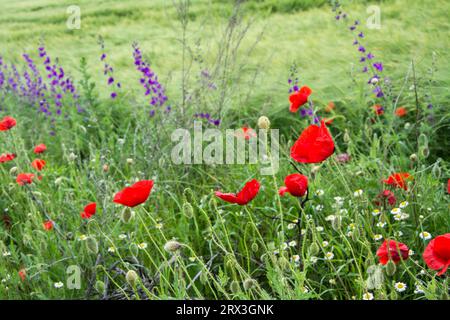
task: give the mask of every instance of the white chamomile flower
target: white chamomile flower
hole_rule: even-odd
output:
[[[318,226],[317,228],[316,226],[316,231],[319,232],[323,232],[324,230],[324,228],[320,226]]]
[[[401,213],[401,209],[399,208],[394,208],[391,210],[391,214],[396,215],[397,215]]]
[[[394,285],[395,290],[398,292],[403,292],[407,289],[407,285],[405,283],[401,282],[396,282]]]
[[[415,254],[415,253],[411,248],[409,251],[409,256],[411,256]]]
[[[399,207],[402,209],[407,207],[409,203],[406,201],[404,201],[400,203]]]
[[[432,237],[430,233],[426,231],[422,231],[424,232],[419,233],[419,237],[424,240],[428,240],[432,238],[430,237]]]
[[[346,209],[341,209],[340,208],[339,213],[343,215],[348,214],[348,210]]]
[[[127,238],[127,235],[125,234],[121,234],[117,237],[122,240],[123,240]]]
[[[329,244],[329,242],[328,241],[324,241],[323,240],[322,245],[324,248],[328,246]]]
[[[380,228],[384,228],[386,226],[386,222],[382,221],[380,221],[375,225]]]
[[[11,254],[12,253],[8,251],[4,251],[6,252],[3,252],[2,256],[3,254],[3,258],[4,257],[10,256]]]
[[[109,247],[108,250],[108,252],[113,253],[115,252],[115,248],[113,247]]]
[[[336,217],[335,215],[327,215],[329,216],[325,217],[325,220],[328,221],[334,221]]]
[[[403,232],[401,231],[398,231],[394,232],[394,233],[396,237],[400,237],[403,236]]]
[[[162,229],[163,227],[163,223],[157,223],[155,226],[156,229]]]
[[[354,191],[354,196],[357,197],[361,196],[363,194],[363,190],[361,189],[357,189],[359,190]]]
[[[324,206],[320,204],[316,206],[315,209],[317,211],[322,211],[324,207]]]
[[[293,240],[294,241],[291,241],[287,244],[291,247],[295,247],[297,245],[297,241]]]
[[[139,249],[142,249],[143,250],[147,248],[147,243],[143,242],[144,243],[141,243],[137,245]]]
[[[372,300],[374,299],[374,295],[372,294],[373,293],[367,292],[363,294],[362,299],[365,300]]]
[[[62,288],[64,286],[63,282],[55,282],[54,285],[55,288]]]
[[[84,234],[81,235],[77,238],[81,241],[83,241],[87,240],[88,237]]]
[[[287,226],[287,229],[290,230],[294,229],[296,226],[297,225],[293,223],[289,223]]]
[[[374,240],[377,241],[378,241],[384,238],[383,237],[381,234],[375,234],[374,236]]]
[[[352,231],[348,231],[346,234],[347,237],[352,237],[353,236],[353,232]]]
[[[372,211],[372,215],[375,216],[377,216],[381,214],[381,211],[379,209],[375,209]]]
[[[335,257],[334,256],[333,252],[327,252],[325,255],[325,259],[327,260],[331,260]]]
[[[320,197],[321,196],[324,194],[324,190],[320,189],[316,190],[315,194]]]
[[[311,264],[313,264],[317,263],[318,259],[316,256],[311,256],[309,260]]]
[[[415,287],[414,293],[417,294],[423,294],[424,292],[424,290],[423,290],[421,285],[420,284],[416,284]]]
[[[300,260],[300,256],[298,255],[293,255],[292,257],[292,261],[297,262],[301,261]]]
[[[403,218],[403,216],[400,212],[399,214],[395,214],[394,216],[394,220],[399,221],[401,221]]]

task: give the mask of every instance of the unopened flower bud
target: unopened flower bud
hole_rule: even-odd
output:
[[[95,289],[98,291],[96,292],[103,293],[105,289],[105,285],[103,281],[98,280],[95,285]]]
[[[175,252],[180,249],[181,245],[178,241],[173,240],[169,240],[164,246],[164,250],[166,250],[168,252]]]
[[[10,170],[10,174],[14,175],[16,172],[17,174],[18,168],[14,166],[14,168],[13,166]]]
[[[133,219],[135,214],[130,208],[125,208],[122,213],[121,216],[121,220],[123,223],[127,223]]]
[[[88,237],[86,241],[86,246],[89,252],[94,253],[92,254],[97,254],[99,249],[98,247],[98,243],[95,238],[91,237]]]
[[[243,286],[245,290],[249,290],[253,288],[257,283],[255,279],[250,278],[246,279],[243,283]]]
[[[235,280],[231,282],[230,287],[231,292],[235,294],[240,292],[240,289],[239,282]]]
[[[194,210],[192,206],[189,202],[184,202],[183,204],[182,211],[185,216],[189,219],[191,219],[194,215]]]
[[[390,276],[394,275],[396,271],[396,267],[395,263],[391,260],[390,259],[386,265],[386,274]]]
[[[133,270],[129,270],[126,274],[126,280],[128,284],[134,287],[136,284],[139,278],[138,274]]]
[[[411,157],[409,157],[412,162],[416,162],[418,159],[418,158],[417,154],[414,153],[409,156]]]
[[[109,170],[109,166],[106,164],[103,165],[103,170],[104,172],[108,172]]]
[[[258,120],[258,127],[261,129],[268,130],[270,127],[270,120],[265,116],[261,116]]]
[[[128,165],[132,165],[133,163],[133,159],[131,158],[127,158],[126,162],[127,162]]]
[[[77,155],[72,152],[68,155],[69,162],[70,161],[74,161],[77,157]]]

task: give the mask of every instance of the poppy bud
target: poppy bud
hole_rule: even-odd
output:
[[[442,173],[439,163],[439,161],[438,161],[433,165],[432,172],[433,176],[437,179],[440,179],[441,177],[441,173]]]
[[[336,231],[340,230],[341,226],[341,218],[339,216],[335,216],[331,221],[331,225],[334,230]]]
[[[18,169],[17,167],[12,167],[10,170],[10,174],[14,175],[15,174],[17,173]]]
[[[411,157],[409,157],[412,162],[416,162],[418,159],[418,158],[417,154],[414,153],[409,156]]]
[[[122,211],[121,220],[123,223],[127,223],[133,219],[135,214],[134,211],[130,210],[132,209],[127,207]]]
[[[343,141],[347,143],[350,141],[350,136],[347,129],[346,128],[343,136]]]
[[[256,280],[252,279],[253,278],[249,278],[247,279],[243,282],[243,286],[245,290],[249,290],[253,288],[257,283]]]
[[[258,127],[261,129],[268,130],[270,127],[270,120],[265,116],[261,116],[258,120]]]
[[[63,177],[59,177],[57,178],[56,178],[54,182],[56,186],[57,185],[60,185],[62,182],[64,178]]]
[[[139,278],[138,274],[133,270],[129,270],[126,275],[126,279],[127,283],[133,287],[135,286]]]
[[[232,281],[230,285],[230,289],[232,293],[236,294],[240,292],[240,289],[239,282],[235,280],[233,281]]]
[[[389,260],[386,265],[386,274],[390,276],[394,275],[396,271],[396,265],[393,260]]]
[[[97,254],[99,249],[98,247],[98,243],[95,238],[91,237],[88,237],[86,241],[86,246],[89,252],[90,251],[92,253]]]
[[[164,246],[164,250],[171,253],[175,252],[180,249],[182,245],[177,241],[173,240],[169,240]]]
[[[320,249],[319,245],[315,242],[313,242],[310,247],[309,250],[309,255],[311,256],[315,256],[319,253]]]
[[[257,243],[255,242],[253,242],[251,246],[251,250],[254,252],[257,252],[259,249],[259,247]]]
[[[95,285],[95,289],[98,291],[96,292],[103,293],[105,289],[105,285],[103,281],[98,280]]]
[[[139,250],[139,249],[137,245],[133,243],[133,244],[130,245],[129,249],[132,255],[134,256],[138,256]]]
[[[189,202],[184,202],[183,204],[182,211],[185,216],[189,219],[191,219],[194,215],[194,210],[192,206]]]
[[[428,146],[424,147],[419,151],[421,151],[421,155],[423,158],[427,158],[429,156],[430,152]]]
[[[166,163],[166,161],[164,157],[161,157],[158,162],[160,167],[164,167]]]
[[[103,170],[104,172],[108,172],[109,170],[109,166],[106,164],[103,165]]]

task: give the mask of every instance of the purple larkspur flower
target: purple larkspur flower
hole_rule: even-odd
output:
[[[363,32],[361,32],[357,35],[359,36],[357,37],[364,38],[364,36]]]
[[[362,52],[363,53],[367,52],[366,51],[365,47],[361,45],[360,45],[358,49],[358,51]]]
[[[384,94],[380,86],[377,86],[373,91],[373,93],[375,93],[377,98],[385,97],[384,96]]]
[[[359,61],[361,62],[365,62],[366,60],[367,59],[363,56],[362,58],[361,56]]]
[[[383,66],[381,62],[377,62],[373,64],[373,67],[380,72],[384,71],[383,70]]]
[[[368,53],[367,55],[367,59],[371,60],[372,58],[373,60],[374,56],[372,53]]]
[[[349,27],[350,32],[351,31],[354,31],[356,28],[357,27],[353,25]]]

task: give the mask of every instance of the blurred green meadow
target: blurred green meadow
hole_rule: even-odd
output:
[[[69,111],[70,119],[57,121],[56,136],[49,136],[50,122],[11,92],[1,93],[1,116],[10,115],[17,119],[17,126],[8,132],[0,132],[1,154],[8,151],[18,154],[14,163],[0,164],[0,209],[4,221],[0,231],[0,299],[368,299],[448,299],[448,279],[427,268],[421,256],[429,240],[422,237],[425,231],[433,237],[450,232],[449,199],[445,186],[449,177],[450,27],[450,3],[444,0],[428,1],[341,1],[349,22],[336,21],[328,1],[262,0],[255,1],[193,0],[183,16],[182,1],[77,1],[81,11],[81,29],[67,29],[68,9],[72,1],[29,0],[15,1],[0,0],[0,55],[6,62],[23,65],[22,53],[27,53],[42,67],[37,48],[44,43],[47,53],[74,79],[85,114]],[[268,177],[260,174],[261,165],[175,165],[171,160],[170,132],[179,127],[191,128],[195,113],[206,112],[221,120],[221,129],[249,127],[256,128],[259,116],[268,116],[272,128],[280,129],[280,171]],[[298,169],[310,179],[310,200],[303,209],[293,196],[279,197],[277,192],[286,175],[296,172],[289,159],[290,147],[311,120],[289,112],[288,80],[293,64],[297,67],[300,85],[312,87],[315,113],[335,120],[329,127],[336,144],[336,154],[349,154],[350,161],[340,161],[334,156],[319,165],[296,164]],[[386,109],[383,117],[374,116],[372,106],[378,102],[367,83],[369,75],[360,72],[361,63],[347,24],[360,19],[366,47],[384,64],[383,76],[388,77],[391,91],[381,102]],[[173,111],[150,118],[133,59],[132,43],[136,41],[166,90]],[[138,179],[153,179],[156,184],[148,201],[130,214],[111,202],[115,193]],[[415,177],[408,190],[395,189],[396,205],[390,208],[384,204],[380,215],[372,213],[381,207],[373,203],[386,186],[380,182],[394,172],[408,172]],[[410,258],[387,270],[377,262],[376,250],[385,238],[405,242],[412,251]],[[31,171],[32,148],[40,142],[48,146],[43,179],[23,188],[15,182],[16,173]],[[235,192],[253,177],[263,185],[259,195],[247,206],[230,205],[215,197],[213,191]],[[99,36],[103,39],[108,63],[114,67],[114,78],[123,84],[117,99],[112,100],[100,56]],[[381,10],[381,29],[366,28],[369,5],[378,5]],[[80,213],[88,202],[97,202],[97,214],[90,220],[81,220]],[[205,88],[200,72],[210,69],[217,91]],[[401,205],[410,218],[398,222],[389,211]],[[49,232],[42,229],[42,221],[50,217],[57,227]],[[291,225],[302,219],[302,243],[297,242],[297,230]],[[405,106],[408,112],[404,118],[395,117],[395,108]],[[168,251],[169,240],[175,240],[182,247]],[[329,102],[335,103],[334,111],[324,111]],[[408,290],[399,292],[397,283],[404,283]],[[78,271],[81,283],[71,287]],[[17,273],[24,269],[25,280]]]

